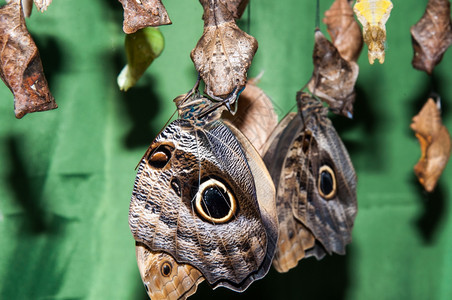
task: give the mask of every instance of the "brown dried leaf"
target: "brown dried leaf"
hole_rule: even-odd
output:
[[[359,26],[354,17],[354,14],[351,6],[347,0],[336,0],[329,9],[325,13],[325,17],[322,21],[327,25],[327,29],[331,37],[333,43],[343,58],[348,61],[352,61],[356,62],[359,57],[363,44],[363,37]]]
[[[442,123],[439,106],[430,98],[417,115],[413,117],[411,127],[419,141],[421,149],[421,157],[415,166],[414,171],[419,181],[423,186],[426,191],[431,192],[435,187],[437,182],[447,163],[450,156],[451,148],[451,138],[447,129]]]
[[[9,3],[0,8],[0,44],[2,50],[0,54],[0,76],[5,83],[10,89],[14,95],[15,114],[17,118],[22,118],[25,114],[38,111],[44,111],[58,108],[49,90],[47,81],[44,75],[41,61],[38,50],[27,29],[20,0],[16,0]]]
[[[246,84],[247,71],[250,65],[258,46],[256,39],[242,31],[236,24],[233,16],[222,2],[215,0],[199,0],[204,8],[204,32],[197,44],[191,53],[191,57],[198,72],[206,85],[205,92],[211,97],[218,100],[226,98],[233,98],[231,104],[236,98],[229,95],[237,95]]]
[[[134,33],[134,32],[145,27],[154,26],[167,25],[172,23],[169,17],[165,8],[160,0],[117,0],[123,5],[124,13],[123,31],[128,34]]]
[[[258,152],[258,153],[262,155],[262,149],[266,141],[278,123],[278,117],[274,109],[271,99],[256,85],[259,78],[255,79],[251,79],[248,81],[244,90],[241,94],[237,105],[238,105],[237,113],[233,115],[228,111],[224,112],[222,117],[231,121],[249,140]]]
[[[450,16],[450,2],[447,0],[429,0],[426,10],[423,16],[416,24],[411,27],[412,42],[414,51],[414,56],[412,62],[413,67],[431,74],[434,68],[442,59],[444,53],[452,42],[452,26]]]
[[[354,86],[358,76],[359,68],[357,64],[353,61],[349,62],[342,58],[335,46],[329,41],[325,37],[318,29],[315,33],[315,45],[313,54],[314,66],[314,71],[311,79],[307,85],[311,93],[319,97],[328,104],[334,113],[343,115],[351,118],[353,114],[353,105],[355,98]]]
[[[249,0],[220,0],[227,8],[232,14],[235,19],[240,19],[245,9],[249,2]]]

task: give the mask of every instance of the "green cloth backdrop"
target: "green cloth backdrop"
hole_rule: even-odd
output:
[[[193,87],[196,76],[189,54],[201,35],[203,27],[201,4],[196,0],[163,1],[174,24],[160,28],[167,40],[164,51],[134,88],[125,93],[118,90],[116,77],[125,63],[124,36],[122,29],[122,6],[115,0],[89,0],[71,1],[55,0],[43,15],[35,10],[27,25],[40,50],[44,68],[52,92],[59,106],[58,110],[30,114],[19,120],[14,118],[12,94],[3,84],[0,88],[0,299],[146,299],[135,261],[134,242],[128,227],[128,207],[135,175],[135,167],[149,144],[176,109],[171,99]],[[353,233],[353,241],[345,256],[334,255],[323,260],[308,259],[300,262],[297,268],[281,275],[272,269],[264,279],[256,282],[244,293],[238,294],[223,288],[212,291],[205,282],[191,299],[217,298],[304,299],[452,299],[452,248],[451,191],[452,161],[446,168],[434,193],[428,194],[422,191],[413,174],[412,168],[420,156],[419,144],[409,126],[411,119],[420,109],[432,90],[442,97],[444,124],[452,131],[452,50],[448,51],[432,77],[411,67],[412,49],[409,29],[423,14],[427,0],[417,1],[394,1],[394,8],[387,24],[387,47],[385,64],[369,65],[365,47],[360,57],[354,120],[333,116],[333,120],[351,155],[358,177],[358,196],[359,210]],[[295,94],[310,78],[312,71],[312,55],[315,18],[315,0],[252,1],[249,31],[259,41],[259,48],[249,72],[250,77],[265,71],[259,85],[273,100],[280,118],[295,105]],[[333,0],[320,1],[321,17]],[[246,31],[248,16],[246,12],[239,24]]]

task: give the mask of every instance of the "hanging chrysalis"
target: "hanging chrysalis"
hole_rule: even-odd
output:
[[[332,111],[337,114],[341,114],[352,119],[353,113],[353,104],[355,100],[355,95],[354,86],[358,76],[359,68],[357,64],[353,61],[349,62],[342,58],[335,46],[318,30],[315,31],[315,45],[313,55],[314,69],[312,77],[308,84],[309,91],[327,103]]]
[[[368,46],[368,53],[369,63],[373,64],[375,59],[378,59],[381,64],[384,63],[385,57],[386,29],[385,25],[390,15],[393,5],[390,0],[357,0],[354,6],[354,11],[358,19],[363,26],[363,32],[364,41]]]
[[[425,71],[430,75],[433,71],[434,67],[440,62],[445,52],[452,42],[452,27],[450,15],[450,2],[447,0],[429,0],[426,10],[423,16],[416,24],[411,27],[411,31],[414,54],[412,64],[414,68]]]
[[[205,83],[205,92],[212,98],[219,101],[223,101],[228,105],[233,104],[246,83],[247,72],[258,46],[256,39],[244,32],[236,25],[234,16],[223,2],[210,0],[200,0],[204,10],[203,18],[204,20],[204,32],[197,44],[191,53],[191,57],[196,69]]]
[[[166,10],[161,1],[162,0],[119,0],[123,6],[124,11],[124,15],[123,30],[126,34],[130,34],[135,32],[140,29],[151,26],[158,26],[171,24],[171,20],[170,20]]]
[[[329,10],[325,11],[325,17],[323,21],[327,26],[328,33],[330,34],[333,45],[336,47],[342,58],[348,61],[354,61],[356,62],[359,57],[363,44],[363,37],[359,26],[354,17],[352,8],[348,0],[335,0]]]
[[[414,171],[419,181],[423,186],[426,191],[430,192],[434,190],[435,186],[449,159],[451,150],[451,138],[447,129],[442,123],[440,112],[440,102],[435,103],[433,99],[429,98],[419,113],[413,117],[411,127],[419,141],[422,153],[418,163],[414,166]]]
[[[163,36],[158,28],[151,27],[147,27],[137,31],[134,33],[126,35],[125,40],[125,47],[127,59],[127,65],[122,70],[117,79],[117,82],[121,90],[127,91],[130,88],[138,81],[149,66],[153,61],[156,58],[160,55],[164,47],[164,40]]]
[[[5,5],[0,8],[0,43],[2,51],[0,53],[0,75],[5,84],[7,85],[14,95],[14,107],[16,118],[22,118],[25,114],[33,112],[50,110],[57,108],[57,106],[47,84],[38,50],[26,26],[22,6],[20,0],[14,0]]]

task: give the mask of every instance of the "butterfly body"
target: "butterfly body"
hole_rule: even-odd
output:
[[[357,211],[356,194],[356,174],[347,152],[342,142],[327,116],[327,109],[323,107],[321,103],[304,93],[298,95],[299,114],[291,113],[283,119],[269,139],[264,157],[264,161],[274,181],[277,192],[277,208],[280,227],[280,237],[278,243],[278,248],[274,261],[274,265],[278,271],[285,272],[296,266],[299,260],[304,257],[314,256],[320,259],[327,253],[333,253],[344,254],[346,245],[351,242],[351,231]]]

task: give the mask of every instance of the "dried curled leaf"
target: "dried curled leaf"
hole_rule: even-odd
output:
[[[325,17],[322,21],[327,25],[327,29],[331,37],[332,42],[344,59],[348,61],[354,61],[356,62],[359,57],[363,44],[363,37],[359,26],[354,17],[352,8],[347,0],[335,0],[329,10],[325,11]]]
[[[197,44],[191,53],[191,57],[198,72],[206,85],[205,92],[211,97],[215,99],[220,100],[227,98],[234,98],[231,102],[235,101],[235,96],[245,87],[247,74],[250,65],[258,46],[256,39],[242,31],[236,24],[234,18],[224,4],[215,0],[199,0],[204,8],[204,32]]]
[[[363,26],[364,35],[364,41],[368,46],[368,55],[369,63],[373,64],[375,59],[378,59],[381,64],[384,63],[385,55],[386,31],[385,25],[390,15],[393,5],[390,0],[357,0],[354,6],[354,11],[358,19]]]
[[[258,153],[262,155],[263,146],[273,130],[278,123],[278,117],[274,109],[271,99],[256,85],[259,78],[253,78],[248,81],[245,88],[241,94],[238,103],[237,113],[233,115],[227,110],[223,115],[223,119],[227,119],[231,121],[248,139],[258,152]]]
[[[44,75],[41,61],[38,50],[26,27],[21,2],[17,0],[9,3],[0,8],[0,43],[2,50],[0,53],[0,76],[5,83],[10,89],[14,95],[14,102],[16,118],[22,118],[25,114],[38,111],[44,111],[58,108],[49,90],[47,81]]]
[[[415,166],[414,171],[419,181],[423,186],[426,191],[431,192],[435,187],[437,182],[447,163],[450,156],[451,148],[451,138],[447,129],[442,123],[439,106],[434,100],[430,98],[417,115],[413,117],[411,127],[419,141],[421,149],[421,158]]]
[[[426,10],[423,16],[416,24],[412,26],[410,30],[412,37],[412,41],[414,52],[414,56],[412,62],[413,67],[431,74],[434,68],[442,59],[444,53],[451,44],[452,42],[452,27],[450,15],[450,2],[447,0],[429,0]]]
[[[332,111],[337,114],[341,114],[350,118],[353,116],[353,104],[355,100],[355,95],[354,86],[358,76],[359,68],[357,64],[353,61],[349,62],[342,58],[335,46],[318,30],[315,31],[315,44],[313,53],[314,69],[312,77],[308,84],[308,87],[311,93],[317,96],[327,103]]]
[[[123,5],[124,13],[123,31],[128,34],[133,33],[142,28],[153,26],[167,25],[172,23],[170,19],[165,8],[160,0],[117,0]]]
[[[153,61],[156,58],[160,55],[164,47],[164,40],[163,36],[158,28],[148,27],[139,30],[131,34],[125,36],[125,45],[127,60],[127,64],[118,76],[117,82],[121,90],[127,91],[131,87],[138,81],[149,66]]]
[[[163,252],[154,252],[150,250],[143,244],[136,242],[136,252],[137,262],[143,283],[150,298],[154,300],[167,299],[185,299],[196,292],[198,286],[204,279],[201,273],[195,268],[187,264],[178,264],[173,257]]]

